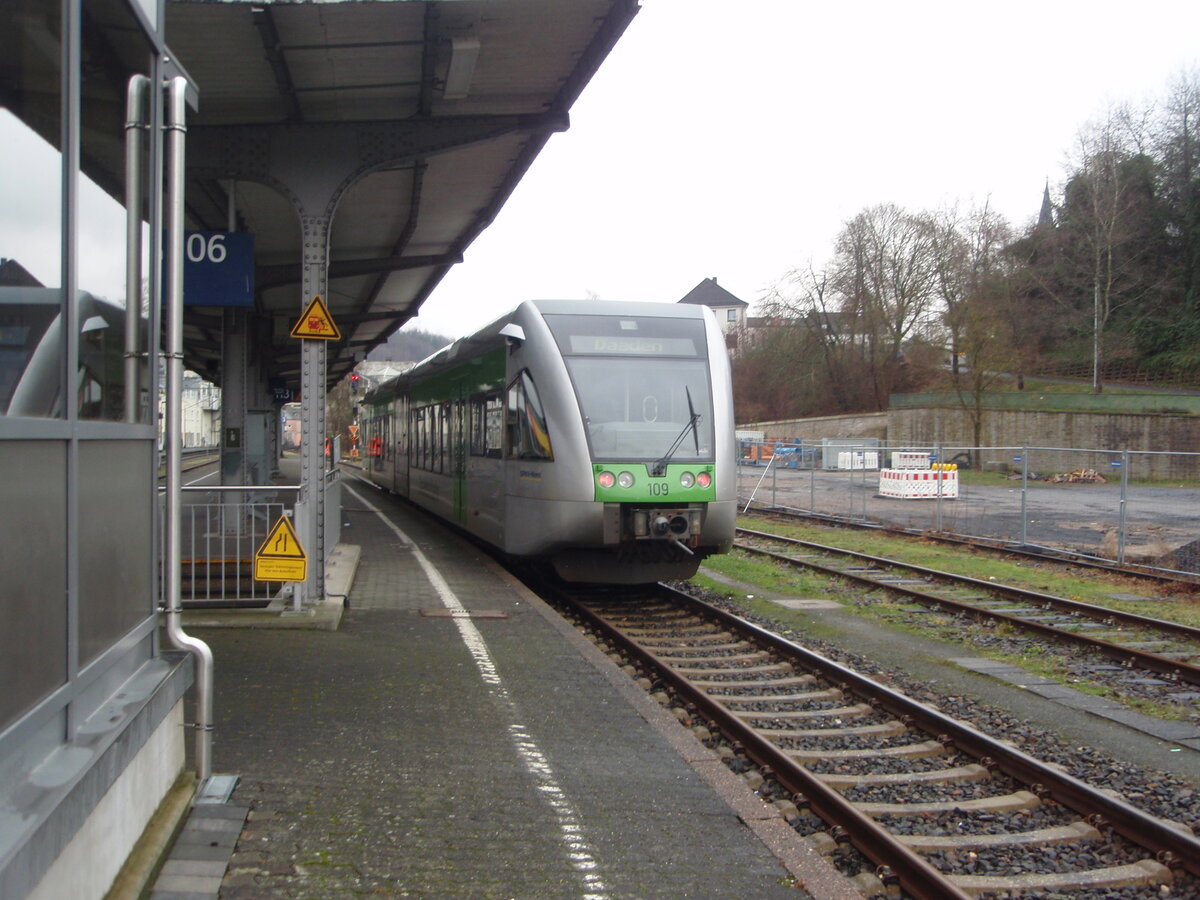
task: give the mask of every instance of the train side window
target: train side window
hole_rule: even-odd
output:
[[[484,411],[484,397],[471,397],[468,402],[469,424],[469,453],[473,456],[483,456],[485,452]]]
[[[432,471],[437,472],[441,471],[443,420],[443,410],[441,406],[431,406],[430,411],[430,421],[429,425],[430,435],[430,454],[428,468]]]
[[[479,395],[471,398],[468,409],[470,417],[469,423],[470,455],[480,457],[500,458],[503,444],[503,414],[504,402],[499,392],[487,395]]]
[[[412,410],[412,432],[411,453],[412,465],[416,468],[424,468],[423,453],[425,442],[425,410],[419,408]]]
[[[426,407],[423,421],[424,433],[424,443],[422,451],[422,468],[432,471],[437,431],[437,407]]]
[[[531,376],[527,370],[522,372],[510,386],[508,392],[507,426],[509,454],[510,458],[553,460],[553,454],[542,404]]]
[[[486,398],[484,417],[484,454],[490,458],[500,458],[502,454],[504,427],[504,403],[502,395],[498,392]]]
[[[441,452],[441,439],[442,427],[440,406],[430,406],[429,411],[429,435],[430,441],[428,463],[427,467],[431,471],[435,472],[439,471]]]
[[[418,421],[419,411],[415,409],[410,409],[410,422],[409,429],[410,433],[409,450],[409,462],[410,466],[417,467],[417,453],[420,442],[419,433],[419,423]]]
[[[407,445],[410,440],[407,427],[408,423],[406,401],[402,398],[398,398],[391,413],[396,424],[395,444],[397,456],[401,458],[407,453]]]
[[[453,411],[450,403],[444,403],[441,407],[441,423],[440,442],[438,460],[438,472],[449,473],[452,469],[449,458],[452,442],[451,428]]]

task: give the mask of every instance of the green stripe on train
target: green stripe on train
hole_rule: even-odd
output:
[[[712,502],[716,500],[715,463],[673,463],[668,465],[665,476],[653,477],[649,474],[651,464],[643,462],[618,462],[593,464],[593,479],[595,486],[595,499],[599,502],[627,502],[663,504],[673,504],[700,502]],[[626,489],[615,483],[609,488],[602,487],[595,479],[604,471],[619,477],[623,472],[633,476],[633,484]],[[689,473],[694,477],[706,472],[712,480],[706,489],[694,484],[690,487],[685,487],[680,483],[683,473]]]
[[[408,387],[411,404],[418,406],[466,397],[504,388],[506,348],[498,347],[485,353],[426,376]]]

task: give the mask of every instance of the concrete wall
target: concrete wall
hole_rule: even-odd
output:
[[[811,418],[807,419],[774,421],[738,426],[739,430],[744,429],[762,431],[766,438],[785,438],[818,441],[824,438],[873,438],[885,441],[888,431],[888,413],[875,413]]]
[[[103,897],[161,801],[184,768],[183,733],[183,703],[180,699],[154,731],[145,744],[108,790],[35,889],[28,895],[28,900],[61,900],[65,898],[99,898]]]
[[[1200,416],[1162,413],[1099,413],[985,409],[980,445],[995,448],[1077,448],[1117,452],[1130,450],[1129,475],[1135,478],[1164,480],[1200,478]],[[817,441],[823,438],[877,438],[892,447],[932,448],[937,445],[971,447],[975,443],[970,415],[960,408],[894,408],[885,413],[787,420],[742,425],[738,427],[763,431],[767,437],[783,437]]]
[[[1187,415],[1115,413],[1072,413],[1029,411],[985,410],[980,443],[986,447],[1022,447],[1077,448],[1110,451],[1132,451],[1129,473],[1131,477],[1157,479],[1196,479],[1200,474],[1200,417]],[[887,439],[891,445],[929,446],[935,444],[971,446],[974,442],[970,417],[962,410],[938,408],[891,410],[888,415]]]
[[[0,804],[0,898],[43,900],[102,900],[150,820],[184,769],[183,697],[193,680],[193,661],[187,654],[172,652],[147,661],[116,689],[90,718],[78,724],[73,740],[54,749],[41,763],[32,753],[23,772],[10,765]],[[51,718],[47,727],[56,732],[62,729],[62,722]]]

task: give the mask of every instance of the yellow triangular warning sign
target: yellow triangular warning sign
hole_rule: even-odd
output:
[[[341,340],[341,334],[320,296],[316,295],[312,300],[292,329],[290,333],[293,338],[312,339]]]
[[[257,551],[256,556],[270,558],[307,559],[290,519],[286,516],[281,516]]]

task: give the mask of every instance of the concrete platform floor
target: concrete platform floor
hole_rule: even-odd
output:
[[[857,896],[783,820],[589,642],[478,551],[393,499],[348,479],[344,500],[343,541],[362,550],[338,630],[256,627],[190,627],[213,648],[216,661],[214,770],[240,776],[229,806],[247,811],[218,888],[222,898],[318,898],[375,895],[403,897],[779,898]],[[155,900],[184,900],[187,882],[158,887]]]

